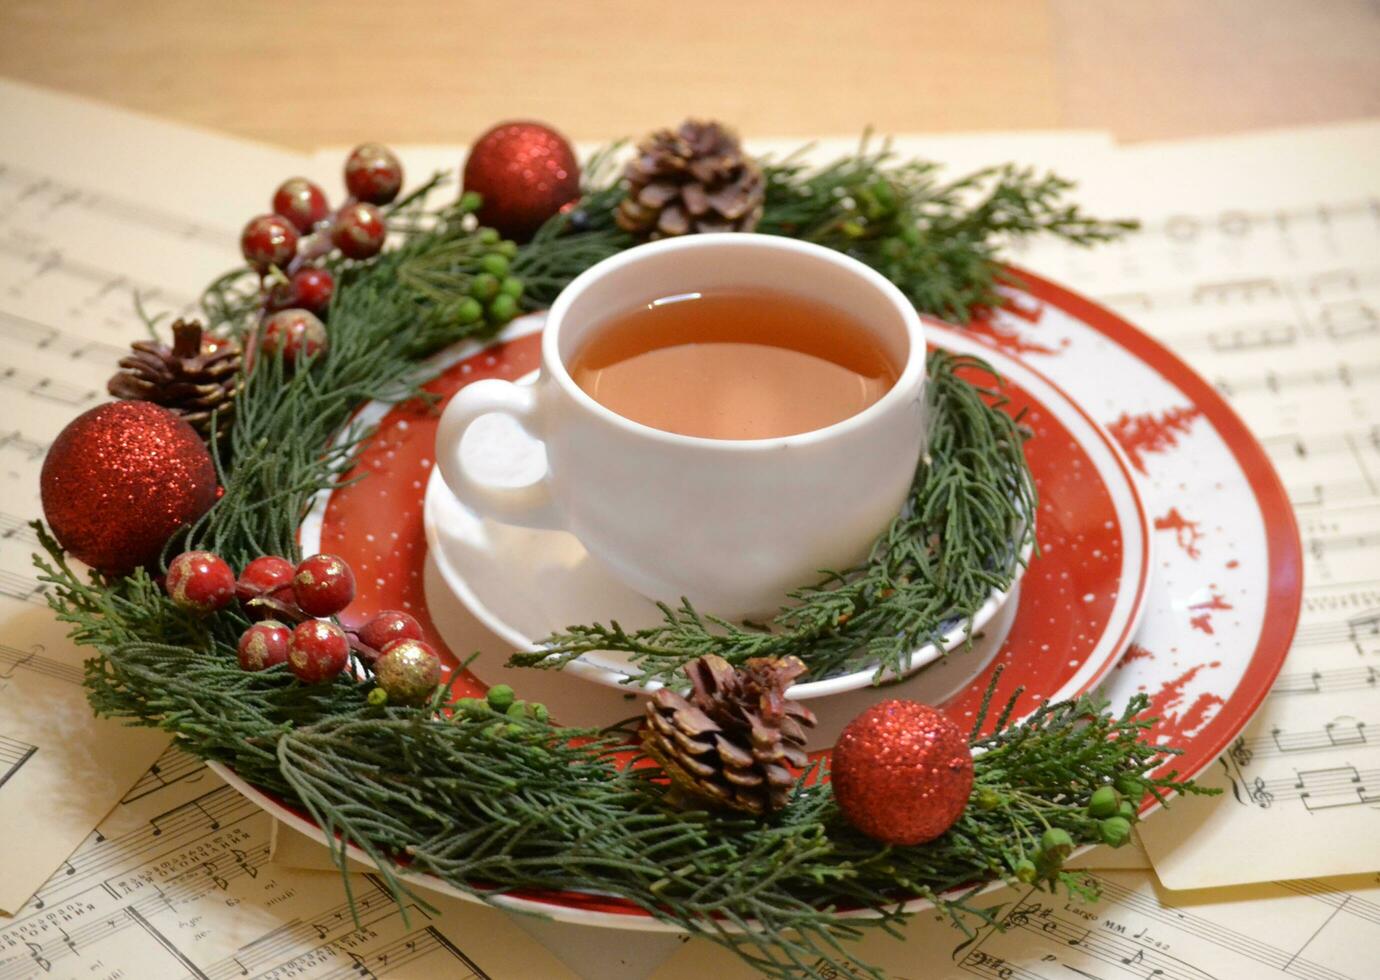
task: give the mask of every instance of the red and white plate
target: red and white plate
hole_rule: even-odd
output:
[[[1293,637],[1301,599],[1302,557],[1292,510],[1264,452],[1221,397],[1169,351],[1109,311],[1022,271],[1023,288],[1012,291],[1010,306],[964,331],[928,324],[938,345],[984,355],[1010,379],[1013,409],[1025,408],[1034,435],[1027,449],[1041,499],[1036,531],[1040,549],[1014,598],[989,625],[987,638],[898,685],[813,701],[812,706],[850,699],[831,730],[879,696],[914,696],[937,702],[961,723],[971,715],[999,666],[998,703],[1021,687],[1020,711],[1099,686],[1117,708],[1139,691],[1150,695],[1154,739],[1184,749],[1174,766],[1187,775],[1203,771],[1246,724],[1278,672]],[[331,493],[302,527],[302,551],[339,553],[354,566],[361,592],[344,619],[359,623],[383,608],[403,608],[418,616],[432,638],[462,654],[483,649],[475,670],[493,683],[508,650],[455,598],[466,575],[440,554],[429,561],[423,506],[432,469],[435,411],[411,404],[368,407],[360,420],[380,424],[358,464],[370,477]],[[536,324],[517,323],[497,344],[451,353],[430,389],[446,397],[468,382],[487,377],[518,378],[537,367]],[[634,712],[618,692],[549,671],[504,672],[525,697],[546,701],[567,724],[605,721]],[[523,892],[497,897],[495,904],[585,924],[641,929],[669,928],[624,901],[596,894]],[[305,815],[216,766],[225,778],[276,816],[319,840],[325,836]],[[460,695],[482,693],[485,682],[469,672],[455,686]],[[416,875],[415,884],[460,895],[440,880]],[[606,615],[591,607],[581,620]]]

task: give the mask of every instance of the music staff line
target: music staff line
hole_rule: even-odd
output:
[[[1320,694],[1361,690],[1380,690],[1380,669],[1371,666],[1324,670],[1316,669],[1311,671],[1280,674],[1271,689],[1271,696],[1286,696]]]
[[[203,240],[209,244],[223,246],[234,240],[235,232],[190,221],[183,217],[151,207],[145,203],[121,199],[49,177],[12,163],[0,162],[0,182],[22,186],[17,200],[32,200],[39,197],[49,197],[48,210],[56,210],[64,207],[79,206],[87,210],[106,214],[123,222],[134,222],[181,239]]]
[[[0,734],[0,788],[22,768],[38,751],[38,747],[19,739]]]
[[[1260,778],[1248,779],[1238,771],[1242,778],[1240,784],[1232,777],[1233,794],[1239,803],[1267,809],[1281,801],[1298,800],[1311,812],[1363,805],[1380,805],[1380,768],[1361,770],[1351,764],[1320,769],[1296,770],[1294,777]]]
[[[121,804],[128,805],[161,790],[169,788],[206,771],[206,766],[203,761],[174,745],[169,746],[131,788],[121,800]]]
[[[24,670],[80,686],[84,680],[83,672],[80,667],[62,662],[44,655],[44,648],[41,644],[24,650],[0,642],[0,679],[12,678],[18,670]]]
[[[50,325],[4,310],[0,310],[0,338],[37,349],[66,355],[73,361],[85,360],[90,355],[93,361],[102,365],[112,364],[127,353],[127,349],[103,341],[87,339],[70,334]]]
[[[141,863],[149,863],[177,852],[189,843],[223,830],[262,812],[229,786],[221,786],[157,816],[130,833],[107,839],[98,836],[88,839],[65,864],[40,887],[34,900],[38,908],[52,905],[95,884],[104,883],[116,892],[132,892],[153,884],[153,880],[132,876],[121,877],[116,870],[129,862],[130,855],[139,855]]]
[[[78,907],[60,918],[69,923],[99,916],[83,924],[67,928],[58,924],[58,918],[36,914],[16,919],[10,927],[0,930],[0,943],[11,942],[22,935],[26,953],[0,961],[0,980],[16,980],[28,976],[29,962],[36,964],[46,972],[68,955],[80,955],[81,948],[92,946],[154,917],[163,909],[177,913],[178,907],[217,890],[227,891],[231,881],[243,877],[255,878],[269,859],[269,849],[266,844],[250,850],[237,852],[222,864],[219,858],[190,867],[148,893],[122,903],[113,915]],[[58,934],[44,942],[33,941],[55,930]]]
[[[94,404],[103,393],[94,388],[70,384],[45,375],[34,374],[12,366],[0,367],[0,384],[19,391],[26,395],[76,407]]]
[[[79,281],[98,286],[105,292],[126,288],[138,293],[144,300],[158,300],[181,313],[191,313],[196,307],[196,299],[170,293],[164,287],[151,283],[141,283],[107,269],[68,257],[60,248],[25,245],[0,238],[0,251],[17,257],[33,266],[29,278],[37,279],[55,272],[63,273]]]

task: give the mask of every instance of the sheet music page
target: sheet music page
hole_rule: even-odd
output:
[[[299,165],[299,157],[155,122],[11,83],[0,81],[0,112],[6,137],[0,147],[0,868],[0,912],[14,912],[85,837],[168,743],[165,733],[94,718],[82,686],[82,662],[88,654],[72,645],[46,606],[30,557],[38,544],[27,523],[40,515],[38,475],[48,444],[72,417],[108,399],[104,384],[142,328],[132,302],[137,291],[150,311],[188,311],[201,285],[238,261],[237,234],[247,215],[264,210],[275,184]]]
[[[1100,889],[1102,900],[1092,903],[1032,890],[1005,890],[987,897],[998,907],[1003,930],[986,929],[972,942],[947,921],[920,915],[905,928],[902,942],[875,931],[857,945],[857,954],[895,980],[1077,980],[1223,980],[1285,978],[1312,980],[1369,980],[1375,976],[1375,950],[1380,947],[1380,876],[1366,875],[1325,881],[1309,880],[1217,890],[1204,895],[1158,893],[1149,873],[1130,871],[1087,872],[1084,880]],[[756,974],[728,953],[703,940],[694,940],[651,976],[651,980],[748,980]]]
[[[127,793],[116,808],[44,884],[13,920],[0,921],[0,980],[23,980],[30,977],[233,980],[240,977],[456,978],[460,980],[519,977],[570,978],[574,976],[502,912],[471,903],[427,895],[434,912],[412,902],[400,908],[376,875],[351,875],[358,924],[352,915],[338,871],[301,871],[269,862],[271,818],[189,755],[170,747]]]
[[[1146,229],[1124,243],[1083,252],[1045,243],[1016,256],[1016,260],[1110,306],[1172,348],[1222,392],[1264,445],[1294,504],[1305,549],[1305,600],[1298,633],[1283,672],[1256,719],[1203,779],[1225,793],[1219,798],[1192,797],[1175,803],[1172,814],[1148,820],[1140,832],[1162,883],[1176,889],[1372,871],[1380,867],[1380,835],[1375,832],[1380,796],[1380,155],[1380,124],[1357,124],[1264,135],[1159,145],[1120,151],[1114,165],[1089,174],[1088,192],[1105,209],[1113,199],[1133,203]],[[1193,549],[1200,536],[1215,533],[1186,514],[1154,515],[1158,547]]]

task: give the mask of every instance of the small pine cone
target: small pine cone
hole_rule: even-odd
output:
[[[172,326],[173,346],[154,341],[138,341],[131,344],[132,352],[119,361],[120,370],[108,382],[108,392],[118,398],[150,401],[173,411],[194,427],[204,437],[209,437],[212,413],[218,410],[217,421],[220,435],[224,435],[232,421],[235,398],[243,384],[240,345],[232,339],[205,335],[199,321],[178,319]]]
[[[685,121],[677,131],[661,130],[639,145],[636,157],[624,169],[629,188],[614,217],[620,228],[644,239],[672,237],[689,233],[753,231],[762,215],[766,184],[758,164],[744,154],[736,136],[716,122]]]
[[[817,720],[809,709],[783,696],[788,685],[807,670],[798,657],[750,659],[738,670],[718,656],[708,655],[688,664],[686,671],[694,688],[688,698],[666,688],[658,690],[646,706],[647,722],[642,731],[643,749],[659,762],[678,789],[709,804],[759,815],[784,808],[796,779],[788,766],[803,768],[809,761],[804,750],[806,732]]]

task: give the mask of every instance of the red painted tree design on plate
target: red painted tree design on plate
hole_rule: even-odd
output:
[[[1214,633],[1211,616],[1214,611],[1229,610],[1233,608],[1224,598],[1214,590],[1208,600],[1190,605],[1189,609],[1198,613],[1198,614],[1190,618],[1190,626],[1210,635]]]
[[[1197,544],[1203,538],[1200,522],[1186,519],[1176,508],[1171,507],[1165,515],[1154,518],[1154,528],[1161,531],[1165,530],[1174,531],[1176,542],[1192,560],[1198,559],[1200,554]]]
[[[1219,696],[1209,692],[1200,693],[1189,704],[1185,705],[1185,689],[1204,668],[1217,668],[1220,664],[1219,660],[1206,664],[1200,664],[1191,668],[1173,680],[1167,682],[1152,696],[1144,717],[1161,719],[1155,730],[1159,743],[1182,746],[1210,722],[1225,701]]]
[[[1028,339],[1013,325],[999,324],[994,319],[995,313],[986,312],[975,317],[968,325],[971,332],[979,336],[992,346],[1013,355],[1031,354],[1054,355],[1060,353],[1060,349]],[[1038,324],[1044,314],[1044,305],[1026,306],[1019,304],[1013,300],[1002,307],[1003,311],[1034,325]],[[1069,341],[1065,340],[1062,346],[1066,346]]]
[[[1195,406],[1174,407],[1158,414],[1152,412],[1135,415],[1124,413],[1107,428],[1121,446],[1136,469],[1143,473],[1147,473],[1143,454],[1162,452],[1177,445],[1179,436],[1187,433],[1196,419],[1200,417],[1202,411]]]
[[[1132,662],[1143,659],[1150,660],[1154,660],[1154,654],[1149,650],[1138,644],[1132,643],[1127,649],[1125,653],[1115,666],[1119,669]]]

